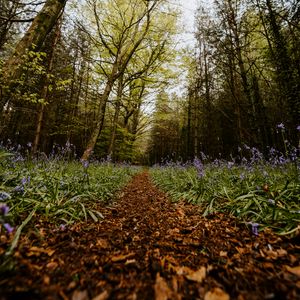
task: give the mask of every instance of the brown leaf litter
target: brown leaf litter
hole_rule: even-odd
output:
[[[200,207],[184,203],[173,204],[168,200],[167,196],[152,185],[148,174],[145,172],[136,176],[124,190],[118,200],[108,207],[99,206],[99,211],[106,217],[99,223],[81,223],[70,226],[62,231],[56,230],[57,226],[41,219],[37,221],[33,228],[21,237],[18,248],[14,255],[15,269],[0,274],[0,300],[23,299],[101,300],[112,299],[154,299],[158,300],[183,299],[223,300],[234,299],[300,299],[300,279],[299,238],[290,239],[279,237],[267,230],[260,233],[258,237],[254,236],[246,225],[231,216],[220,213],[213,214],[205,218],[201,216]],[[9,245],[9,239],[0,237],[0,253],[4,253]]]

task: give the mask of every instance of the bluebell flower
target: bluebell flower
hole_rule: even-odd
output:
[[[257,223],[250,223],[252,227],[252,233],[256,236],[258,236],[258,230],[259,224]]]
[[[0,214],[4,216],[6,216],[8,214],[9,210],[9,209],[8,205],[4,203],[0,203]]]
[[[65,231],[67,228],[68,227],[64,224],[60,224],[59,229],[61,231]]]
[[[5,229],[6,229],[8,233],[12,233],[14,229],[10,224],[6,223],[3,224],[3,225]]]
[[[197,174],[198,178],[203,178],[204,176],[204,167],[201,161],[202,160],[199,160],[196,156],[193,162],[193,165],[196,169],[197,170]]]
[[[275,205],[275,200],[271,199],[268,199],[268,203],[273,204],[271,205]]]
[[[0,201],[2,201],[10,198],[10,195],[8,193],[4,192],[0,192]]]
[[[230,170],[234,165],[234,162],[228,162],[227,165]]]
[[[285,130],[285,127],[283,123],[281,123],[276,126],[278,129]]]
[[[28,183],[29,184],[30,183],[30,179],[31,179],[29,175],[28,177],[24,177],[21,181],[22,185],[24,185]]]
[[[239,177],[241,181],[242,179],[242,182],[245,178],[245,174],[243,173],[241,173]]]
[[[24,186],[23,185],[19,185],[15,187],[13,191],[14,192],[18,194],[20,194],[24,193],[25,189],[24,191]]]
[[[89,166],[89,161],[85,160],[83,160],[81,161],[83,168],[87,169]]]
[[[297,131],[300,131],[300,126],[299,124],[296,128]]]

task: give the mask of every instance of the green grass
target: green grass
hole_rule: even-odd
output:
[[[203,206],[203,216],[219,211],[229,213],[240,218],[246,222],[253,222],[258,223],[263,227],[269,227],[280,234],[290,234],[294,233],[299,229],[300,215],[300,190],[299,173],[296,168],[295,164],[290,163],[280,166],[272,166],[269,164],[258,164],[251,167],[239,166],[228,166],[227,162],[218,165],[206,164],[204,168],[204,177],[198,177],[196,168],[192,166],[185,168],[173,166],[165,167],[156,167],[151,169],[151,173],[154,183],[168,193],[174,201],[183,200]]]

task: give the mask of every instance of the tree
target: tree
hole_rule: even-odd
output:
[[[2,111],[8,99],[9,88],[11,88],[20,77],[22,73],[22,64],[24,60],[25,55],[29,50],[39,51],[45,40],[49,32],[51,31],[59,17],[64,7],[67,0],[47,0],[41,10],[33,20],[31,25],[21,40],[17,44],[13,53],[4,64],[2,72],[3,76],[3,86],[1,87],[0,102],[0,111]]]
[[[100,63],[100,67],[106,78],[106,82],[103,93],[99,101],[98,118],[88,142],[85,150],[82,156],[82,160],[87,160],[91,154],[95,146],[102,129],[105,115],[106,107],[112,89],[116,80],[122,76],[133,57],[146,45],[142,44],[150,33],[153,20],[153,16],[160,2],[159,0],[147,1],[146,2],[136,1],[121,0],[106,4],[106,10],[101,9],[101,19],[99,12],[99,4],[94,0],[89,2],[92,8],[97,29],[98,38],[92,38],[95,44],[100,45],[105,51],[104,58],[111,67],[106,68]]]

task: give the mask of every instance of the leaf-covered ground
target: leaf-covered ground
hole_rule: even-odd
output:
[[[299,237],[289,239],[278,236],[269,231],[261,232],[256,237],[247,225],[232,217],[218,213],[205,218],[201,217],[200,207],[182,203],[173,204],[167,199],[166,195],[158,190],[151,183],[146,172],[136,176],[111,206],[97,208],[105,217],[103,221],[96,223],[82,223],[67,227],[59,227],[41,219],[35,224],[31,224],[32,229],[22,236],[14,256],[15,268],[0,275],[0,299],[70,299],[74,300],[137,299],[154,299],[158,300],[177,299],[203,299],[207,300],[246,299],[300,299],[300,248]],[[3,235],[0,242],[0,255],[4,255],[10,240]]]

